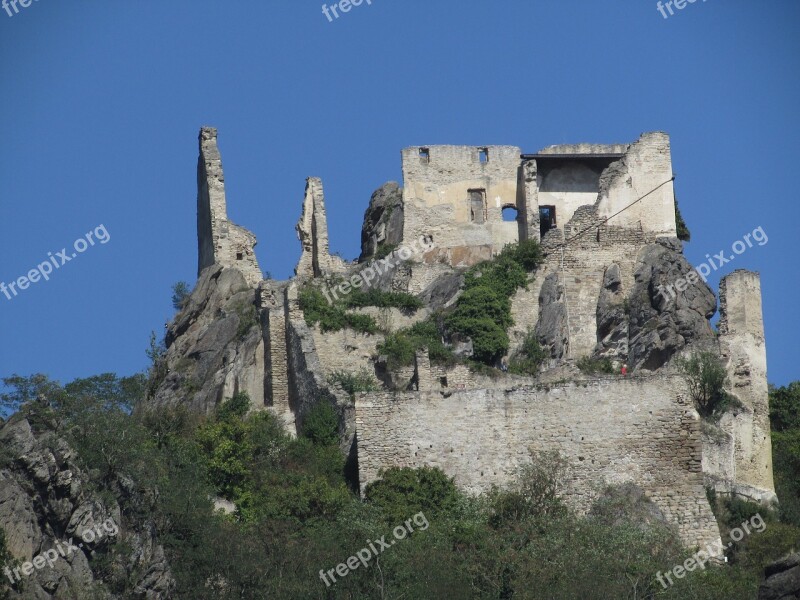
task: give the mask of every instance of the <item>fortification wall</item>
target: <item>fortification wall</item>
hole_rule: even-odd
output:
[[[699,423],[680,377],[656,376],[645,378],[595,380],[582,386],[570,384],[542,391],[531,387],[500,390],[477,390],[458,392],[443,398],[441,394],[420,392],[361,394],[356,400],[359,472],[362,489],[377,478],[381,468],[436,466],[455,479],[456,485],[470,492],[484,492],[493,485],[503,486],[512,481],[518,468],[530,459],[530,450],[558,450],[572,465],[567,483],[566,500],[580,512],[589,508],[605,484],[633,483],[641,487],[671,522],[676,524],[686,545],[704,545],[719,540],[719,532],[703,488]]]

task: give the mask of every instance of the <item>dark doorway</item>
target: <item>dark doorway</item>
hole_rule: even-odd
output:
[[[556,226],[556,211],[554,206],[539,206],[540,224],[540,236],[543,238],[548,231]]]

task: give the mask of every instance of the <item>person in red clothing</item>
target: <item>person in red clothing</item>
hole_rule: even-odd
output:
[[[628,373],[628,369],[627,364],[623,364],[621,368],[621,375],[626,376]]]

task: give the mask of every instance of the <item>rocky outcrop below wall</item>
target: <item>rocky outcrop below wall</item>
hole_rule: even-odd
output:
[[[127,523],[123,518],[119,505],[106,494],[101,497],[90,483],[88,475],[77,464],[77,456],[65,441],[51,432],[35,432],[26,418],[19,413],[0,426],[0,443],[5,455],[0,468],[0,527],[5,533],[7,550],[20,564],[20,577],[4,596],[7,574],[0,583],[0,596],[11,599],[31,599],[42,600],[93,597],[112,597],[102,580],[109,572],[130,577],[131,598],[157,600],[171,598],[175,584],[162,547],[154,536],[155,526],[143,527]],[[132,482],[121,479],[114,484],[118,493],[132,495],[138,492]],[[115,551],[111,563],[96,571],[97,563],[89,560],[107,554],[113,544]],[[33,560],[33,567],[27,575],[25,564]],[[50,557],[52,564],[45,563],[44,557]]]

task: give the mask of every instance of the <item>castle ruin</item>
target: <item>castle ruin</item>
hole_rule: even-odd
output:
[[[640,487],[691,546],[720,539],[703,487],[765,503],[774,502],[764,337],[759,274],[736,270],[721,281],[719,300],[721,317],[717,334],[708,323],[718,308],[715,294],[698,278],[670,299],[656,292],[692,271],[677,237],[670,141],[665,133],[647,133],[631,144],[551,146],[531,155],[514,146],[419,146],[402,150],[403,186],[389,182],[373,194],[364,218],[361,257],[352,264],[330,254],[322,181],[308,178],[297,228],[301,251],[294,278],[284,281],[265,280],[254,255],[254,234],[228,221],[222,166],[214,128],[201,129],[198,171],[198,283],[187,305],[170,325],[167,335],[169,372],[152,401],[164,405],[184,404],[205,413],[236,392],[247,391],[256,410],[271,410],[294,436],[315,403],[330,402],[339,412],[342,447],[357,463],[361,489],[391,466],[439,466],[464,489],[477,492],[508,483],[534,450],[557,450],[571,462],[567,499],[579,510],[586,510],[606,485],[632,483]],[[523,240],[538,240],[545,256],[531,283],[512,296],[511,356],[532,330],[549,357],[537,378],[500,373],[492,378],[463,364],[438,365],[421,349],[410,367],[389,369],[376,349],[386,335],[454,306],[466,268],[494,258],[505,246]],[[306,322],[299,300],[303,286],[349,279],[371,264],[375,254],[387,255],[395,265],[380,273],[375,283],[380,290],[408,292],[426,304],[412,316],[397,309],[366,307],[352,310],[379,320],[382,331],[369,335],[346,328],[326,333]],[[702,422],[674,360],[700,350],[712,351],[725,362],[730,390],[741,405],[714,424]],[[375,374],[385,389],[352,397],[329,378],[335,371],[357,372],[366,369]],[[630,365],[631,375],[584,376],[574,367],[577,358],[602,357]],[[402,261],[396,257],[397,249],[424,237],[430,249]]]

